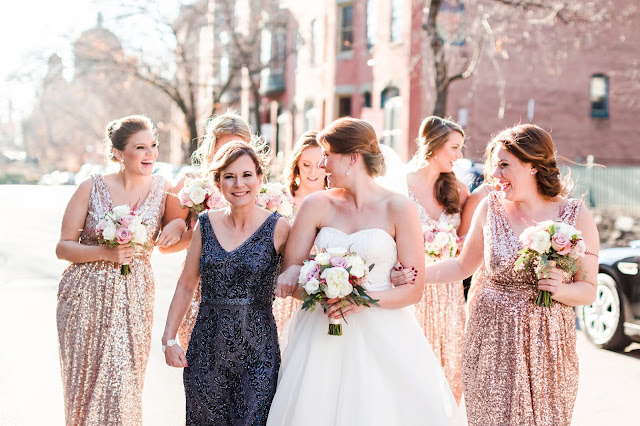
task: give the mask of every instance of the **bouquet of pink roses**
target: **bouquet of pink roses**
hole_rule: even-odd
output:
[[[184,186],[178,193],[178,198],[180,203],[184,208],[188,208],[196,214],[208,209],[217,209],[225,207],[227,204],[225,199],[220,195],[212,181],[207,178],[200,178],[197,177],[193,178],[185,179]]]
[[[461,242],[457,235],[455,227],[447,222],[431,220],[428,224],[422,226],[425,243],[424,246],[427,262],[432,263],[444,259],[455,257],[458,251],[459,246]]]
[[[97,229],[99,233],[99,243],[111,248],[121,245],[128,244],[135,249],[141,246],[147,249],[148,245],[147,225],[144,221],[141,215],[136,212],[136,206],[132,209],[127,205],[115,206],[111,211],[107,212],[98,224]],[[127,275],[131,273],[130,265],[124,263],[121,267],[121,275]]]
[[[276,182],[274,183],[267,183],[262,185],[259,193],[256,199],[256,205],[273,212],[277,212],[286,218],[290,218],[293,213],[293,202],[291,196],[286,192],[285,185]]]
[[[376,300],[369,296],[362,285],[365,275],[374,267],[373,263],[367,268],[364,259],[344,248],[329,248],[321,250],[316,254],[309,257],[304,263],[300,271],[299,282],[303,287],[303,301],[302,309],[313,311],[317,302],[322,303],[328,313],[329,309],[326,299],[341,298],[345,306],[347,301],[359,306],[378,305]],[[329,328],[328,335],[342,336],[342,319],[329,319]]]
[[[562,222],[548,220],[527,228],[523,232],[519,239],[524,247],[518,252],[520,255],[513,268],[519,269],[530,268],[533,264],[538,279],[548,277],[548,269],[554,266],[572,275],[576,273],[579,268],[579,258],[585,256],[586,246],[581,236],[581,232],[572,226]],[[536,305],[548,307],[554,306],[551,295],[548,291],[539,291],[536,301]]]

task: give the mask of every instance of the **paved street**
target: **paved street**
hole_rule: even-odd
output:
[[[55,317],[56,294],[59,276],[66,263],[55,258],[55,249],[62,213],[75,187],[17,186],[0,185],[0,198],[3,207],[0,211],[0,318],[2,342],[0,353],[0,425],[64,425],[64,420]],[[625,354],[594,349],[579,333],[578,346],[581,373],[579,393],[574,414],[574,425],[638,425],[640,421],[636,406],[640,392],[640,343],[627,347]],[[143,397],[145,425],[181,425],[184,421],[184,399],[181,380],[181,370],[166,367],[160,348],[160,339],[183,254],[165,256],[155,253],[152,260],[157,280],[153,342]]]

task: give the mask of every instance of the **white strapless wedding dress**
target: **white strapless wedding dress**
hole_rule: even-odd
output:
[[[466,423],[449,388],[445,375],[410,308],[395,309],[369,308],[346,318],[342,336],[328,336],[328,318],[318,305],[313,312],[298,310],[290,323],[289,340],[283,356],[277,389],[266,424],[274,426],[291,425],[345,426],[370,425],[398,426],[421,425],[457,425]],[[365,286],[371,296],[375,298],[375,291],[390,289],[390,272],[397,259],[396,241],[383,229],[365,229],[349,235],[335,228],[323,227],[318,234],[315,243],[318,249],[334,247],[349,248],[375,267],[368,275],[368,282]]]

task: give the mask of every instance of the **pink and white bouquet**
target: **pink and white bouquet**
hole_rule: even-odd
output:
[[[136,206],[132,209],[127,205],[115,206],[110,212],[109,210],[97,225],[97,230],[99,234],[99,243],[111,248],[121,245],[127,244],[136,249],[140,247],[148,248],[148,242],[147,225],[143,220],[142,215],[136,212]],[[127,275],[131,273],[130,265],[124,263],[121,267],[121,275]]]
[[[427,262],[431,263],[445,259],[455,257],[462,240],[458,238],[455,227],[451,224],[444,221],[439,221],[432,220],[427,224],[422,227],[424,238],[424,248]]]
[[[303,301],[302,309],[313,311],[317,302],[323,304],[326,312],[330,311],[326,299],[342,298],[340,311],[343,320],[342,308],[346,306],[347,302],[360,306],[378,305],[376,300],[369,296],[362,285],[367,274],[374,266],[373,264],[367,267],[364,259],[355,253],[343,248],[336,247],[321,250],[316,254],[309,257],[304,263],[300,271],[299,282],[303,287],[302,297]],[[342,319],[329,319],[328,335],[342,336]]]
[[[256,199],[256,205],[273,212],[277,212],[281,215],[287,218],[291,217],[293,213],[293,201],[290,195],[287,192],[284,184],[275,182],[273,183],[267,183],[262,185]]]
[[[184,180],[184,187],[178,192],[178,198],[180,203],[184,208],[188,208],[196,214],[208,209],[217,209],[225,207],[227,203],[217,190],[213,182],[207,178],[195,177]]]
[[[549,269],[554,266],[572,275],[578,271],[580,264],[579,259],[585,255],[586,246],[581,236],[581,232],[572,226],[562,222],[549,220],[527,228],[523,232],[519,239],[524,247],[517,253],[521,254],[514,264],[515,269],[520,270],[534,266],[538,279],[547,278]],[[539,291],[536,301],[536,305],[548,307],[554,306],[551,295],[548,291]]]

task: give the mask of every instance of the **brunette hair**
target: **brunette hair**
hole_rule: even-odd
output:
[[[334,121],[317,134],[317,140],[320,145],[329,149],[331,153],[344,154],[358,153],[362,156],[367,172],[370,176],[375,177],[384,174],[385,168],[384,157],[379,148],[376,133],[372,126],[366,121],[349,117],[344,117]]]
[[[228,143],[223,146],[217,151],[208,171],[211,175],[216,185],[219,185],[222,172],[236,160],[244,155],[249,155],[255,166],[257,175],[262,177],[264,174],[263,166],[264,162],[260,155],[256,151],[253,146],[246,142],[240,140],[236,140]]]
[[[465,133],[462,126],[450,119],[446,119],[435,116],[429,116],[424,119],[420,125],[418,137],[416,143],[418,147],[417,151],[411,162],[419,168],[424,167],[432,156],[445,145],[451,132],[457,132],[461,134],[464,139]],[[459,181],[453,172],[449,173],[441,173],[436,181],[434,191],[436,200],[438,204],[443,206],[447,214],[459,213],[461,210],[460,206]]]
[[[213,161],[216,151],[220,147],[216,146],[220,138],[230,135],[234,135],[248,143],[252,141],[252,135],[250,127],[244,119],[231,110],[226,113],[216,116],[212,116],[207,123],[204,136],[202,142],[192,155],[192,163],[205,169],[209,168],[209,164]]]
[[[569,177],[563,182],[560,176],[560,171],[557,164],[557,153],[551,137],[545,130],[536,125],[530,124],[520,124],[502,131],[492,139],[492,143],[501,145],[510,153],[524,163],[530,164],[536,170],[535,177],[539,193],[547,198],[553,198],[559,195],[564,196],[568,195],[571,184]]]
[[[132,115],[111,121],[106,127],[104,140],[105,144],[105,154],[107,158],[113,161],[118,161],[114,154],[113,150],[116,149],[120,151],[124,151],[130,137],[139,132],[148,130],[152,132],[153,138],[157,141],[157,131],[150,119],[144,115]]]
[[[303,151],[308,148],[320,147],[316,139],[318,132],[313,130],[303,133],[294,146],[284,170],[285,179],[291,195],[295,197],[295,193],[299,188],[299,184],[298,180],[300,173],[298,162]],[[327,179],[325,175],[324,182],[325,189],[327,185]]]

